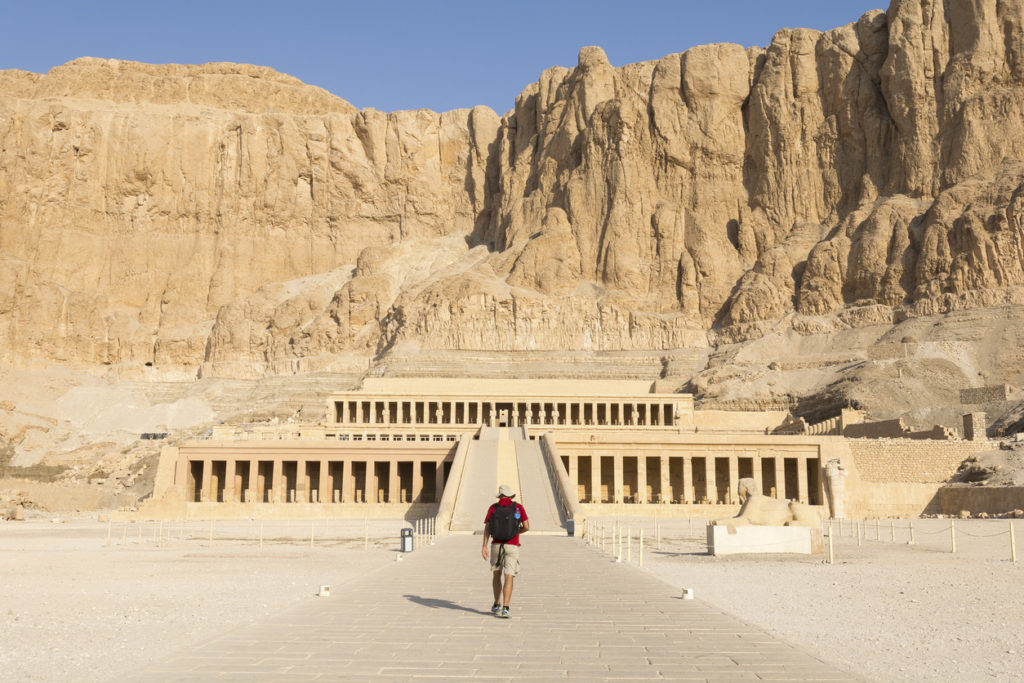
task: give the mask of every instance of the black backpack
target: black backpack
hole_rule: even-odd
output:
[[[507,506],[503,506],[496,504],[492,505],[493,509],[489,523],[489,531],[495,542],[507,542],[516,536],[519,532],[519,528],[520,520],[516,518],[517,507],[514,503]]]

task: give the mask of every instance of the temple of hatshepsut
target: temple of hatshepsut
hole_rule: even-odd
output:
[[[978,415],[965,415],[965,439],[947,430],[921,438],[878,438],[856,410],[820,424],[795,426],[786,411],[696,411],[691,394],[654,392],[655,386],[643,381],[368,378],[361,389],[330,395],[324,422],[216,426],[206,438],[162,449],[153,498],[141,511],[154,516],[281,517],[434,517],[450,531],[472,531],[499,481],[511,483],[530,510],[534,529],[554,531],[593,514],[717,517],[736,511],[738,480],[749,477],[765,495],[810,504],[827,516],[915,515],[938,509],[938,490],[968,455],[993,447],[987,439],[974,439]],[[827,464],[842,465],[844,496],[832,497]]]

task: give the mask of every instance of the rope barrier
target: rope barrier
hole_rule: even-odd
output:
[[[958,533],[977,538],[990,538],[999,536],[1008,535],[1010,531],[1006,530],[992,534],[974,534],[966,531],[961,527],[957,529]]]

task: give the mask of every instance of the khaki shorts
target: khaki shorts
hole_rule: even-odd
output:
[[[501,570],[503,574],[515,577],[518,573],[520,565],[520,546],[504,544],[504,550],[502,550],[503,544],[495,543],[491,543],[489,559],[492,571],[496,571]],[[499,559],[501,563],[499,566]]]

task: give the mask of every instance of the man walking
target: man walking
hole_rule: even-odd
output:
[[[509,604],[513,589],[514,579],[518,572],[520,548],[519,533],[530,530],[526,512],[523,506],[513,501],[514,496],[509,485],[503,484],[498,489],[498,501],[490,506],[486,515],[483,536],[482,558],[489,560],[493,575],[492,583],[494,600],[491,610],[494,615],[504,618],[510,618]],[[494,539],[489,547],[489,538]]]

